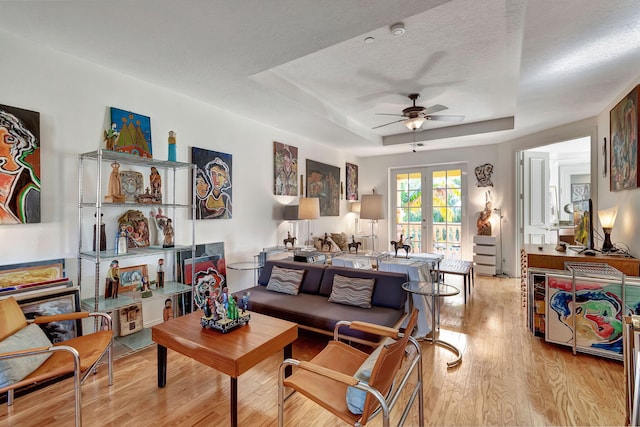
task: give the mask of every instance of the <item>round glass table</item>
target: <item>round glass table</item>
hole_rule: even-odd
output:
[[[460,290],[454,286],[442,283],[427,281],[410,281],[403,283],[402,288],[411,294],[420,295],[424,297],[431,312],[431,336],[424,338],[434,344],[439,345],[451,351],[456,355],[456,359],[446,363],[449,368],[457,365],[461,362],[462,358],[460,350],[452,344],[442,340],[438,339],[440,310],[439,311],[440,303],[439,299],[445,297],[454,296],[460,293]]]
[[[228,269],[241,271],[254,270],[254,285],[258,284],[257,283],[257,278],[258,272],[263,266],[259,262],[255,261],[254,262],[248,261],[243,262],[237,262],[228,264],[227,267]]]

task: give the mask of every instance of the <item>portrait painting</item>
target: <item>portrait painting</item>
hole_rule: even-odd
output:
[[[27,319],[33,319],[38,316],[45,316],[63,314],[77,311],[79,295],[79,291],[76,289],[63,291],[52,295],[40,296],[20,301],[20,306]],[[63,320],[41,325],[41,327],[52,343],[56,343],[68,340],[77,337],[81,331],[81,326],[80,321],[72,320]]]
[[[196,189],[195,193],[196,201],[196,219],[228,219],[232,218],[232,155],[209,150],[192,147],[192,161],[196,166]]]
[[[115,140],[113,147],[115,151],[122,152],[146,158],[152,158],[152,147],[150,117],[112,107],[111,108],[111,128],[110,132]]]
[[[274,141],[274,195],[298,196],[297,178],[298,164],[298,148],[293,146]]]
[[[320,216],[339,216],[340,186],[340,168],[311,160],[306,159],[307,197],[311,198],[315,197],[319,198],[320,212]]]
[[[346,172],[346,200],[354,201],[358,201],[358,166],[347,162],[345,166]]]
[[[14,224],[41,223],[40,144],[40,114],[36,112],[0,104],[0,224]]]
[[[610,180],[610,191],[617,191],[638,188],[640,184],[640,179],[638,175],[638,130],[639,112],[638,105],[640,86],[637,86],[610,111]]]

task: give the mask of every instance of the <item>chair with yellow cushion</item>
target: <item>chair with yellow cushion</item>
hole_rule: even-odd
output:
[[[279,427],[284,425],[284,404],[294,393],[298,392],[351,425],[365,425],[372,416],[383,413],[383,426],[388,426],[390,411],[398,403],[400,394],[405,388],[413,387],[398,424],[403,424],[417,395],[418,398],[419,424],[423,425],[424,417],[422,367],[422,357],[420,345],[411,335],[416,324],[418,311],[413,309],[404,333],[394,329],[364,322],[338,322],[335,329],[334,338],[321,352],[308,362],[288,359],[281,363],[279,374],[278,393]],[[338,340],[338,328],[345,327],[376,334],[387,339],[369,355]],[[418,373],[414,386],[409,380],[414,371]],[[296,367],[292,375],[287,376],[287,372],[292,366]],[[292,389],[291,393],[285,396],[285,387]],[[400,369],[406,356],[405,368]]]
[[[21,387],[67,374],[73,373],[75,397],[75,425],[81,426],[81,385],[89,374],[95,369],[102,358],[107,354],[108,375],[109,385],[113,384],[112,361],[112,343],[113,335],[110,315],[103,313],[75,312],[49,316],[41,316],[29,321],[25,317],[19,305],[13,296],[0,301],[0,393],[8,392],[7,401],[8,406],[13,404],[15,390]],[[61,342],[52,345],[38,325],[56,321],[83,319],[89,317],[102,317],[108,326],[107,330],[103,330]]]

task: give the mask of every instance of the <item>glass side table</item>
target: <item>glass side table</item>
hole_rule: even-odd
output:
[[[232,270],[243,271],[253,270],[254,274],[254,285],[257,285],[257,278],[258,272],[263,266],[257,260],[257,256],[254,256],[255,260],[253,262],[249,261],[231,263],[227,265],[227,268]]]
[[[427,304],[430,308],[431,314],[431,337],[424,338],[433,344],[437,344],[451,351],[456,355],[456,359],[447,362],[448,369],[457,365],[462,362],[462,356],[460,350],[452,344],[438,339],[439,329],[439,319],[440,315],[439,310],[439,299],[445,297],[454,296],[460,293],[459,289],[453,286],[442,283],[427,281],[407,281],[401,287],[406,291],[412,294],[421,295],[425,298]],[[439,313],[436,319],[436,309]]]

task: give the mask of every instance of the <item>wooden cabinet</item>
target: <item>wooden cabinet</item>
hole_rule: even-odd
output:
[[[569,249],[565,252],[559,252],[555,250],[556,245],[542,245],[526,244],[523,248],[527,263],[529,268],[535,268],[565,270],[565,262],[579,262],[600,263],[607,264],[624,274],[628,276],[640,276],[640,261],[639,259],[613,255],[605,255],[599,254],[595,256],[589,256],[575,252]],[[523,266],[523,272],[527,269]]]

